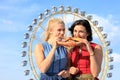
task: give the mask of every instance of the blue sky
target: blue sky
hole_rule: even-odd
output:
[[[119,34],[120,26],[120,10],[119,5],[120,1],[118,0],[88,0],[90,1],[86,0],[13,0],[1,0],[0,3],[0,80],[28,80],[32,75],[31,73],[31,76],[24,76],[24,71],[25,69],[29,69],[29,66],[25,67],[23,67],[21,66],[21,62],[27,58],[22,58],[20,55],[20,54],[23,49],[21,48],[21,44],[24,39],[23,37],[25,32],[27,32],[27,26],[31,24],[33,19],[37,17],[40,14],[38,13],[43,13],[47,8],[51,10],[53,6],[60,7],[61,5],[66,6],[64,7],[70,6],[74,8],[79,8],[80,10],[84,10],[88,13],[85,14],[90,14],[94,15],[95,19],[97,19],[102,26],[104,27],[104,31],[108,33],[108,40],[112,41],[111,42],[110,48],[114,49],[113,50],[113,54],[110,56],[114,56],[114,62],[110,63],[114,65],[114,69],[113,71],[109,71],[113,73],[113,77],[105,80],[120,80],[120,77],[117,75],[120,74],[120,51],[120,44],[119,46],[120,40],[120,32]]]

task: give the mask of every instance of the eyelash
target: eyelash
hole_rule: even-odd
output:
[[[65,31],[65,28],[64,30],[60,29],[57,31]]]
[[[79,31],[79,33],[84,33],[84,31]],[[77,32],[75,29],[74,32]]]

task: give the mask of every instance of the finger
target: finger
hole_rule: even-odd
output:
[[[62,72],[61,70],[58,74],[59,76],[63,74],[64,73],[64,69]]]

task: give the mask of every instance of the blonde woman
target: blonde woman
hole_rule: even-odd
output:
[[[67,79],[69,76],[69,72],[67,70],[67,51],[65,47],[59,45],[58,42],[61,41],[62,41],[62,37],[64,37],[65,31],[65,25],[63,21],[61,19],[57,18],[52,18],[54,19],[50,19],[48,23],[47,30],[46,28],[45,42],[44,42],[41,44],[37,44],[35,47],[35,54],[36,62],[39,68],[41,73],[40,74],[40,80],[69,80]]]

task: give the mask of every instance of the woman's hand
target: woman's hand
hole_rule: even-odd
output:
[[[61,76],[63,78],[68,78],[70,75],[69,71],[65,70],[63,70],[59,72],[58,75],[59,76]]]
[[[58,48],[56,47],[60,45],[58,43],[60,40],[60,38],[58,37],[53,38],[55,39],[51,39],[51,43],[53,47]]]
[[[70,74],[74,75],[78,73],[79,71],[79,69],[75,67],[70,67],[69,72]]]

